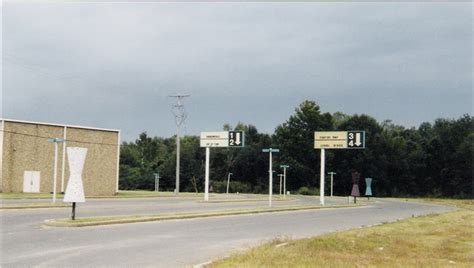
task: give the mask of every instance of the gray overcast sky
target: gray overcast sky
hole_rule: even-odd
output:
[[[167,98],[169,94],[188,93],[193,96],[185,100],[188,116],[184,134],[197,134],[202,131],[220,130],[226,121],[232,125],[239,121],[256,125],[260,132],[272,133],[275,127],[288,119],[298,104],[307,98],[316,101],[324,112],[366,113],[380,120],[391,119],[396,123],[409,127],[438,118],[456,118],[466,113],[472,114],[472,22],[473,3],[176,3],[76,3],[16,1],[4,1],[2,13],[2,117],[16,119],[121,129],[123,140],[132,141],[144,130],[153,135],[168,137],[176,133],[171,109],[174,99]]]

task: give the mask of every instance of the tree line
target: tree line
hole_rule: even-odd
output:
[[[362,150],[326,150],[326,171],[334,171],[334,195],[349,195],[351,190],[351,172],[356,171],[361,174],[360,188],[364,191],[366,177],[373,178],[372,189],[374,196],[427,196],[473,198],[473,180],[472,173],[474,149],[474,117],[466,114],[457,119],[437,119],[432,123],[424,122],[417,128],[407,128],[394,124],[389,120],[380,122],[367,115],[348,115],[340,112],[332,113],[322,113],[316,102],[308,100],[301,103],[287,121],[277,126],[273,134],[260,133],[255,126],[238,122],[234,127],[228,124],[223,126],[223,130],[239,130],[245,132],[245,148],[212,148],[210,164],[210,179],[214,192],[225,192],[228,174],[232,173],[230,187],[231,192],[267,193],[268,189],[268,154],[262,153],[262,148],[280,148],[280,153],[274,154],[274,189],[278,192],[279,183],[277,174],[282,172],[279,166],[285,164],[291,166],[287,171],[287,190],[293,193],[316,194],[319,190],[320,151],[314,148],[314,131],[362,130],[366,131],[366,148]],[[141,133],[135,142],[124,142],[121,148],[120,165],[120,189],[125,190],[139,189],[150,190],[154,189],[154,173],[160,173],[160,191],[173,191],[175,186],[176,150],[175,138],[150,137],[145,133]],[[180,185],[181,191],[194,192],[203,192],[204,185],[205,151],[200,145],[199,136],[186,136],[181,138],[181,176]]]

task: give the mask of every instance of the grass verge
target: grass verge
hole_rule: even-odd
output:
[[[39,204],[32,203],[34,204],[21,204],[3,205],[3,204],[0,206],[0,210],[11,209],[27,209],[46,208],[62,208],[71,207],[71,205],[69,204],[60,203],[54,204],[53,203],[49,204],[41,203],[42,204],[37,203]]]
[[[459,210],[449,213],[428,215],[376,226],[323,235],[314,238],[298,240],[276,240],[272,242],[239,254],[235,254],[225,259],[217,261],[205,267],[445,267],[449,266],[464,267],[473,267],[474,263],[474,204],[472,200],[424,199],[432,203],[457,206]]]
[[[206,212],[172,214],[152,215],[125,215],[119,216],[97,217],[79,218],[75,220],[65,219],[60,219],[46,220],[45,223],[47,226],[62,227],[81,227],[102,225],[119,224],[143,222],[169,220],[211,217],[251,214],[278,212],[282,212],[303,210],[324,209],[336,208],[353,207],[357,205],[334,205],[332,206],[327,206],[323,207],[319,206],[300,206],[282,207],[262,209],[231,210]]]

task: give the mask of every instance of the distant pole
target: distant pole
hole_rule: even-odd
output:
[[[209,200],[209,167],[210,151],[210,147],[206,147],[206,153],[205,160],[206,158],[205,167],[205,191],[204,200],[207,201]]]
[[[325,149],[321,149],[321,154],[320,173],[320,205],[325,205],[324,192],[325,174]]]
[[[64,142],[64,139],[60,138],[49,138],[48,141],[54,143],[54,161],[53,180],[53,197],[52,202],[55,203],[56,201],[56,197],[57,179],[57,175],[58,149],[58,143],[60,142]]]
[[[283,189],[284,194],[283,192],[284,197],[286,197],[286,169],[289,168],[289,165],[280,165],[280,167],[284,169],[284,174],[283,172],[284,176]]]
[[[333,197],[333,175],[337,174],[334,172],[328,172],[329,175],[331,175],[331,186],[330,190],[331,190],[330,196]]]
[[[285,175],[281,174],[278,174],[279,178],[279,184],[280,182],[279,187],[280,185],[279,190],[279,195],[282,195],[282,177]]]
[[[228,175],[227,185],[226,194],[229,194],[229,188],[230,180],[230,176],[233,174],[229,172]]]
[[[272,196],[273,188],[272,190],[273,182],[273,177],[272,160],[272,152],[270,149],[269,156],[269,207],[272,207]]]
[[[155,179],[155,191],[158,192],[159,192],[159,180],[160,178],[159,173],[154,173]]]
[[[176,152],[177,150],[176,157],[176,183],[175,192],[176,196],[179,193],[180,189],[180,128],[181,126],[184,122],[186,118],[186,113],[184,109],[184,104],[183,106],[182,101],[185,97],[189,97],[191,95],[172,95],[168,97],[171,97],[176,98],[177,103],[173,106],[173,110],[175,117],[175,121],[177,129],[176,142]]]
[[[273,188],[272,186],[273,182],[273,178],[272,159],[272,153],[275,152],[279,152],[279,149],[276,149],[271,148],[267,149],[263,149],[262,152],[269,153],[269,192],[269,207],[272,207],[272,194]]]

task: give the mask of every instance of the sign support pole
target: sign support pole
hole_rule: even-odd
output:
[[[279,195],[282,195],[282,180],[283,174],[278,174],[279,178]]]
[[[57,165],[58,151],[58,147],[57,142],[54,142],[55,147],[54,158],[54,170],[53,175],[54,173],[53,184],[53,203],[57,202],[56,201],[57,176]]]
[[[320,205],[325,205],[324,192],[325,173],[325,149],[321,149],[321,154],[320,173]]]
[[[286,199],[286,166],[284,169],[284,175],[283,190],[283,195]]]
[[[205,172],[205,191],[204,200],[207,201],[209,200],[209,167],[210,151],[210,147],[206,147],[206,155]]]
[[[269,155],[269,206],[271,209],[272,205],[272,193],[273,189],[272,188],[273,180],[273,176],[272,159],[272,151],[270,148]]]

